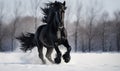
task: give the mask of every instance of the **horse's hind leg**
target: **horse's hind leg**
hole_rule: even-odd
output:
[[[51,57],[51,56],[53,49],[54,48],[47,48],[46,57],[51,63],[55,63],[54,62]]]
[[[43,45],[40,45],[40,43],[38,48],[39,56],[40,60],[41,59],[43,64],[46,64],[46,62],[43,55]]]

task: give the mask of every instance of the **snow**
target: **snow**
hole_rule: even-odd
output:
[[[38,53],[35,51],[31,52],[30,54],[30,52],[24,53],[20,52],[8,53],[0,53],[0,71],[39,71],[37,70],[42,71],[120,71],[120,53],[71,53],[71,58],[72,58],[70,62],[66,64],[62,59],[62,64],[52,64],[47,61],[47,64],[43,65],[42,63],[41,65],[41,61],[38,57]]]

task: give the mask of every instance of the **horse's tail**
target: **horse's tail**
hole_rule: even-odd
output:
[[[15,39],[17,39],[21,42],[22,48],[19,48],[25,52],[29,50],[32,50],[36,45],[35,39],[34,38],[35,34],[33,33],[26,33],[28,34],[23,34],[20,36]]]

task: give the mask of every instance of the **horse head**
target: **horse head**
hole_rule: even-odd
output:
[[[46,8],[42,8],[42,9],[44,13],[43,22],[47,23],[48,25],[52,25],[52,27],[59,28],[60,29],[64,27],[64,15],[66,8],[65,4],[66,6],[65,0],[63,3],[56,1],[53,3],[51,2],[46,4],[47,7]],[[53,25],[54,25],[54,26],[53,27]]]
[[[64,14],[66,9],[65,4],[65,0],[63,3],[55,1],[54,6],[53,4],[54,12],[54,16],[55,14],[54,19],[54,23],[58,29],[62,29],[64,26]]]

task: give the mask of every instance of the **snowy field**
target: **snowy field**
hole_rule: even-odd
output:
[[[67,63],[67,64],[62,61],[62,63],[57,65],[58,64],[52,64],[47,61],[47,64],[45,65],[41,64],[41,60],[38,57],[37,52],[30,52],[32,53],[28,52],[28,53],[15,52],[13,53],[0,53],[0,71],[120,71],[120,53],[71,53],[71,58],[72,58],[70,63]]]

